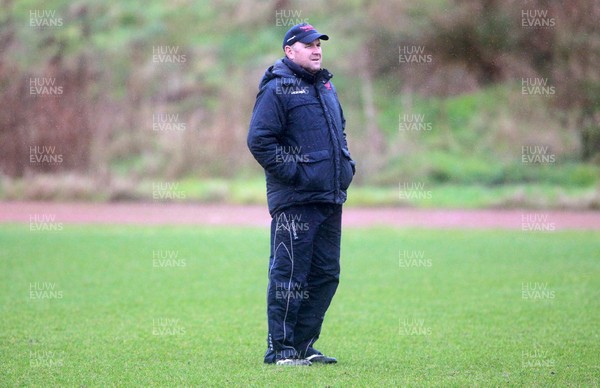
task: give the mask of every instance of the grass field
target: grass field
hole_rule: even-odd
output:
[[[267,229],[239,228],[66,226],[57,231],[31,231],[25,225],[4,225],[0,227],[1,338],[0,386],[104,386],[108,385],[281,386],[598,386],[600,379],[600,235],[596,232],[529,233],[518,231],[479,231],[404,229],[346,229],[343,240],[341,285],[330,309],[317,348],[340,359],[338,365],[289,368],[261,364],[266,344],[265,291],[267,282],[268,234]]]
[[[594,183],[566,184],[532,182],[507,184],[434,184],[418,181],[400,181],[394,184],[383,186],[361,185],[353,184],[350,189],[346,206],[408,206],[422,208],[441,208],[470,209],[485,208],[600,209],[600,186]],[[81,201],[100,202],[129,200],[150,201],[170,201],[206,203],[249,204],[266,205],[264,176],[239,179],[205,179],[191,178],[174,181],[167,181],[156,179],[137,183],[129,178],[121,177],[115,188],[107,185],[98,188],[98,183],[93,178],[51,174],[26,177],[22,179],[12,180],[5,177],[0,182],[0,200],[51,201]],[[566,170],[564,176],[577,175],[576,171]],[[156,191],[155,186],[163,187]]]

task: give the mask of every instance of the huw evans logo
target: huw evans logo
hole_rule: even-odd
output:
[[[521,93],[524,95],[536,95],[551,96],[555,95],[556,91],[555,86],[548,85],[548,78],[522,78],[521,83]]]
[[[178,46],[171,46],[168,45],[164,46],[152,46],[152,61],[156,63],[185,63],[187,60],[186,54],[179,53],[180,47]]]
[[[521,159],[523,164],[551,164],[555,163],[556,159],[556,155],[549,152],[549,146],[535,146],[522,146],[522,155]]]
[[[63,291],[58,289],[57,284],[52,282],[31,282],[29,286],[29,298],[33,300],[34,299],[63,299]]]
[[[548,10],[533,9],[529,10],[521,10],[521,25],[523,28],[534,29],[541,29],[554,28],[556,25],[556,18],[548,16]]]
[[[276,231],[280,231],[282,230],[286,231],[291,232],[295,235],[299,231],[309,231],[309,223],[302,221],[302,214],[282,213],[277,220]]]
[[[56,152],[56,146],[30,146],[30,151],[29,160],[30,164],[35,165],[60,165],[63,161],[63,155]]]
[[[63,27],[63,19],[57,16],[56,10],[29,10],[29,26],[39,30],[54,28]]]
[[[276,26],[292,27],[297,24],[308,23],[308,18],[302,18],[302,10],[286,10],[282,9],[275,11],[275,22]],[[307,30],[315,29],[309,25],[305,27],[311,27]],[[304,27],[301,27],[302,28],[304,31]]]
[[[57,85],[55,77],[30,77],[29,82],[29,87],[30,95],[39,96],[59,96],[63,94],[63,86]]]
[[[431,327],[425,326],[425,321],[422,319],[400,319],[400,335],[413,336],[427,336],[431,335],[432,331]]]
[[[62,222],[57,222],[55,214],[32,214],[29,218],[29,231],[63,231],[64,227]]]
[[[155,200],[165,200],[182,199],[186,199],[186,192],[179,188],[179,182],[152,182],[152,198]]]
[[[432,131],[432,123],[425,121],[425,114],[399,114],[399,131]]]
[[[404,46],[399,46],[399,63],[402,64],[427,63],[431,63],[433,58],[431,54],[425,54],[425,46],[413,45],[406,45]]]
[[[276,290],[275,295],[276,299],[285,300],[295,299],[304,300],[309,299],[309,290],[303,290],[302,284],[295,282],[291,282],[287,283],[283,282],[275,282],[275,288]]]
[[[160,114],[153,114],[152,121],[153,119],[152,127],[153,131],[169,132],[170,131],[186,131],[186,123],[179,120],[179,114]]]
[[[432,260],[429,258],[425,258],[425,250],[401,250],[399,253],[399,268],[428,268],[432,267]]]
[[[29,352],[29,357],[30,361],[29,363],[30,367],[34,368],[38,368],[42,367],[45,368],[62,367],[64,364],[65,351],[56,351],[36,350]]]
[[[276,146],[276,163],[305,163],[309,161],[308,155],[302,153],[302,146]]]
[[[432,199],[432,191],[425,189],[425,182],[400,182],[399,185],[399,200],[413,200]]]
[[[523,282],[521,286],[521,293],[522,299],[527,300],[551,300],[555,299],[555,291],[549,288],[547,282]]]
[[[550,352],[548,351],[537,348],[530,351],[522,351],[522,368],[554,368],[556,365],[555,360],[551,356]]]
[[[543,214],[532,213],[528,214],[521,214],[521,225],[522,231],[556,231],[556,224],[550,221],[548,214]]]
[[[275,93],[278,95],[294,95],[305,94],[305,95],[309,94],[309,90],[308,86],[301,86],[302,80],[298,79],[294,79],[286,78],[284,79],[280,78],[276,78],[276,84]]]
[[[180,258],[179,256],[180,254],[178,250],[153,250],[152,255],[152,262],[154,268],[172,268],[177,267],[182,268],[187,266],[186,258]]]
[[[185,327],[182,326],[179,319],[167,318],[155,318],[153,320],[152,335],[159,336],[166,336],[185,335],[186,331]]]

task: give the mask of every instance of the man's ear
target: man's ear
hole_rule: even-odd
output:
[[[292,59],[293,59],[293,53],[294,51],[292,47],[288,45],[284,47],[284,50],[287,58]]]

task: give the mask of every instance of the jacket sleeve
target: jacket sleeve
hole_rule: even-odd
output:
[[[346,120],[343,113],[343,109],[342,108],[338,101],[338,104],[340,111],[342,126],[343,141],[343,145],[344,149],[348,151],[348,155],[350,156],[350,163],[352,167],[353,174],[357,173],[356,172],[356,163],[352,157],[351,157],[348,146],[346,136],[345,125],[346,127]]]
[[[247,141],[248,148],[256,160],[265,170],[265,171],[284,183],[294,183],[297,168],[296,163],[286,163],[281,160],[281,140],[286,124],[286,119],[285,108],[282,101],[273,89],[267,87],[261,90],[258,94],[251,119]]]

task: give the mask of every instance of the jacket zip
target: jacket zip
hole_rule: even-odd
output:
[[[335,195],[335,199],[337,204],[342,200],[341,197],[340,182],[341,166],[340,153],[341,153],[339,141],[337,134],[335,131],[335,126],[332,122],[331,116],[320,90],[319,85],[325,80],[318,80],[314,85],[317,95],[323,109],[330,134],[330,137],[333,144],[334,152],[334,165]]]

